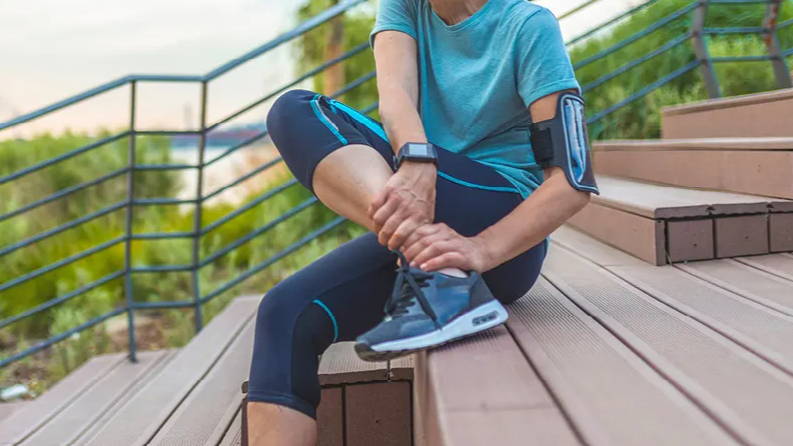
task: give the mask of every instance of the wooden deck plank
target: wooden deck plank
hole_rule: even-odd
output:
[[[564,249],[552,250],[546,263],[545,276],[584,311],[605,326],[678,388],[709,413],[724,427],[745,443],[756,444],[790,444],[793,440],[793,425],[789,421],[789,415],[793,410],[793,378],[706,326],[682,314],[642,292],[598,266]]]
[[[387,366],[385,362],[369,362],[361,360],[354,351],[354,342],[338,342],[330,346],[322,356],[318,371],[321,385],[324,386],[364,382],[382,381],[387,380]],[[398,380],[409,380],[413,378],[414,361],[413,356],[407,356],[391,361],[391,379]]]
[[[716,260],[663,267],[656,267],[645,265],[609,266],[605,268],[653,297],[686,315],[701,322],[793,375],[793,344],[788,340],[793,339],[793,316],[764,296],[775,296],[780,303],[793,305],[793,283],[771,276],[729,260]],[[586,253],[586,249],[569,242],[564,246],[573,251]],[[586,257],[600,265],[600,258],[590,253]],[[747,287],[753,289],[755,293],[743,291]],[[556,239],[565,240],[563,234]],[[590,244],[599,244],[593,239]]]
[[[419,361],[416,384],[422,388],[416,394],[416,402],[417,444],[432,446],[452,445],[457,446],[495,444],[504,446],[532,444],[577,445],[579,441],[560,410],[526,360],[515,341],[504,327],[499,327],[431,351]],[[460,389],[476,389],[476,391],[460,391]],[[485,443],[481,442],[482,437],[489,440]]]
[[[410,446],[412,442],[411,413],[411,392],[410,383],[406,381],[397,382],[376,382],[344,385],[344,401],[346,442],[346,446]]]
[[[768,215],[746,215],[744,216],[732,216],[715,219],[714,226],[716,258],[722,258],[762,254],[769,253]]]
[[[243,328],[219,358],[217,362],[189,393],[148,444],[165,446],[174,444],[187,445],[195,445],[216,444],[236,414],[241,398],[239,391],[240,383],[247,379],[253,346],[255,321],[250,318]]]
[[[709,282],[738,294],[748,299],[789,316],[793,316],[793,283],[767,272],[749,266],[734,259],[728,260],[716,260],[705,262],[694,262],[676,265],[680,269]]]
[[[242,423],[241,422],[242,412],[238,411],[235,416],[221,441],[216,446],[241,446]]]
[[[147,443],[202,378],[212,367],[228,346],[238,335],[247,321],[252,319],[258,306],[259,297],[242,297],[234,300],[222,313],[217,316],[185,347],[180,351],[158,375],[154,377],[110,419],[105,424],[86,444],[101,446],[120,444],[127,446],[139,445]],[[233,393],[235,397],[240,396],[236,388]]]
[[[4,402],[0,403],[0,421],[8,417],[13,413],[18,410],[24,407],[30,402],[26,400],[20,400],[18,401],[8,402]]]
[[[172,349],[148,352],[139,352],[137,363],[123,362],[109,372],[93,386],[82,393],[67,407],[34,434],[20,444],[25,446],[71,444],[86,430],[98,420],[108,410],[120,401],[127,398],[143,385],[142,382],[159,363],[167,359],[173,352]]]
[[[529,294],[510,306],[511,318],[507,324],[520,345],[569,416],[588,445],[679,445],[683,444],[712,445],[736,444],[733,440],[706,415],[598,323],[584,313],[545,280],[541,279]],[[625,414],[637,414],[627,418]]]
[[[95,357],[67,376],[38,398],[13,413],[0,423],[0,445],[15,445],[22,441],[48,422],[83,393],[87,391],[109,372],[126,360],[124,354],[112,354]]]
[[[568,224],[601,240],[606,240],[610,244],[635,256],[649,263],[657,265],[666,264],[665,249],[665,226],[663,222],[655,220],[631,213],[625,212],[601,205],[593,201],[568,220]]]
[[[737,259],[735,260],[742,263],[767,272],[788,280],[793,280],[793,256],[786,254],[773,254],[771,255],[766,255],[749,257]]]
[[[774,253],[779,252],[788,252],[793,251],[793,213],[774,213],[769,215],[769,236],[770,252]]]
[[[332,387],[322,389],[321,400],[317,410],[318,442],[318,446],[344,446],[344,400],[342,387]]]

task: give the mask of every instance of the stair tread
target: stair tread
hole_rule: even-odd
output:
[[[671,281],[664,274],[681,276],[675,266],[612,267],[604,268],[583,257],[585,251],[552,248],[544,268],[544,276],[579,307],[621,340],[698,405],[747,444],[790,444],[793,439],[793,427],[787,414],[793,409],[793,378],[771,363],[771,359],[746,341],[749,335],[765,349],[777,349],[782,343],[777,338],[773,345],[764,343],[774,336],[755,319],[750,325],[747,318],[763,313],[762,319],[772,319],[781,324],[781,318],[756,307],[752,315],[744,316],[733,311],[719,310],[712,295],[708,301],[697,303],[694,295],[688,296],[684,284]],[[700,285],[696,292],[720,293],[714,287]],[[731,300],[736,305],[734,298],[722,292],[720,299]],[[654,284],[648,286],[645,279],[653,275]],[[703,315],[702,310],[705,306],[714,311]],[[785,360],[793,359],[787,350]],[[682,300],[672,300],[670,294]],[[737,337],[738,329],[744,337]],[[687,307],[680,303],[685,298]],[[638,277],[639,268],[644,272]]]
[[[168,362],[168,366],[147,381],[135,395],[131,398],[108,420],[101,427],[92,438],[83,443],[94,445],[121,444],[133,446],[145,444],[155,435],[162,425],[180,405],[193,389],[196,384],[213,368],[232,342],[237,338],[248,320],[254,317],[260,297],[239,297],[233,301]]]
[[[657,150],[667,151],[678,150],[793,150],[793,137],[711,137],[707,138],[681,138],[659,139],[645,139],[635,140],[631,139],[598,141],[593,143],[593,150],[598,151],[629,150],[638,150],[642,151]]]
[[[119,364],[126,360],[123,354],[112,354],[98,356],[93,358],[71,373],[43,394],[12,413],[0,423],[0,445],[9,445],[16,444],[26,438],[66,408],[83,393],[87,391]]]
[[[793,98],[793,88],[789,88],[729,97],[711,99],[673,106],[665,107],[662,112],[666,115],[683,114],[708,110],[770,102]]]
[[[93,386],[80,394],[78,398],[45,425],[24,441],[22,445],[70,444],[93,425],[107,412],[133,394],[143,385],[142,381],[155,372],[158,366],[171,357],[173,350],[160,350],[139,353],[137,363],[122,361]]]
[[[766,197],[728,192],[688,188],[650,183],[598,174],[597,179],[601,194],[592,198],[593,202],[654,219],[691,217],[701,217],[713,215],[766,213],[771,199]]]

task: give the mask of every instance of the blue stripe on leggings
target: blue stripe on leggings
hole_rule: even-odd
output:
[[[374,133],[384,140],[388,141],[387,135],[382,127],[369,117],[350,107],[342,103],[335,100],[331,100],[331,104],[332,104],[345,112],[352,118],[368,128]]]
[[[443,172],[437,171],[438,175],[443,178],[449,181],[468,187],[491,191],[503,192],[520,193],[516,188],[512,187],[486,186],[472,183],[459,179],[453,177]]]
[[[321,307],[328,315],[333,325],[334,333],[334,337],[332,342],[336,342],[338,338],[339,331],[337,321],[334,315],[330,309],[319,299],[314,299],[313,303]]]
[[[320,109],[318,104],[319,94],[317,94],[311,101],[311,106],[316,116],[344,145],[348,144],[348,140],[340,133],[338,127],[332,122],[327,117]]]
[[[335,100],[330,100],[331,105],[337,107],[345,112],[352,118],[365,126],[384,140],[388,142],[388,138],[383,128],[370,118],[355,109]],[[485,186],[472,183],[452,177],[452,176],[438,170],[438,175],[452,182],[468,187],[491,191],[504,192],[520,193],[516,188],[512,187]]]

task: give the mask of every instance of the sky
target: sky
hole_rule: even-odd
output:
[[[295,26],[295,11],[300,1],[288,0],[0,0],[0,122],[31,111],[103,83],[131,73],[184,74],[202,74]],[[288,47],[240,71],[225,81],[211,86],[210,104],[218,116],[284,80],[293,74]],[[128,91],[120,90],[92,101],[84,106],[70,108],[53,116],[24,126],[14,132],[88,128],[121,126],[128,120],[126,107]],[[151,127],[195,124],[198,105],[196,87],[176,87],[171,84],[142,85],[139,90],[140,109],[150,120],[142,125]],[[628,4],[635,4],[638,0],[604,0],[596,6],[563,22],[563,32],[570,36],[613,15]],[[550,8],[558,15],[580,4],[585,0],[539,0],[540,4]],[[0,133],[0,140],[9,135]]]

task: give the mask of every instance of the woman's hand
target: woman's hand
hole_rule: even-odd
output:
[[[428,163],[406,161],[388,181],[385,187],[375,198],[369,207],[368,214],[373,220],[378,237],[378,242],[392,250],[401,248],[407,237],[419,227],[431,223],[434,219],[437,171],[435,165]]]
[[[445,224],[439,223],[420,227],[409,236],[404,245],[403,252],[412,266],[416,266],[425,271],[434,271],[444,268],[458,268],[465,271],[473,270],[481,273],[495,267],[494,260],[483,240],[477,237],[464,237]]]

